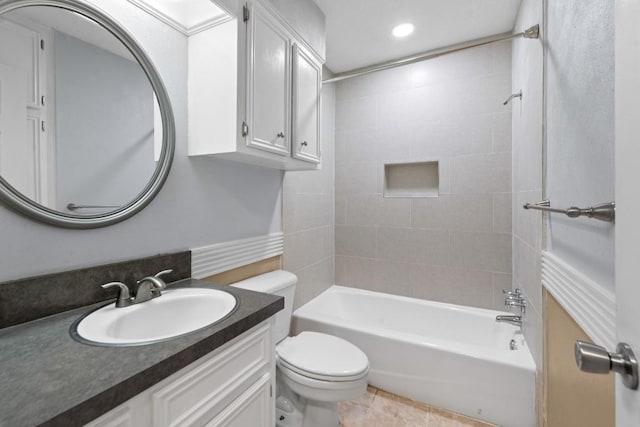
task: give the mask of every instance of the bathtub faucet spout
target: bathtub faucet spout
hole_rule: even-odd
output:
[[[523,320],[522,316],[510,315],[497,315],[496,317],[496,321],[499,322],[507,322],[518,326],[522,326]]]

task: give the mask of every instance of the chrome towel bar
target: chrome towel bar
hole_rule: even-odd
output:
[[[78,205],[73,203],[69,203],[67,206],[68,210],[72,211],[80,209],[98,209],[115,208],[119,208],[122,206],[101,205]]]
[[[583,216],[609,222],[614,222],[615,218],[615,202],[606,203],[586,208],[571,207],[567,209],[550,208],[550,200],[544,200],[536,203],[535,204],[527,203],[522,207],[525,209],[532,209],[555,213],[561,213],[566,215],[571,218],[575,218]]]

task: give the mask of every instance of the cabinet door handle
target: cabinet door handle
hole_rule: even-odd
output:
[[[280,132],[277,134],[277,138],[285,138],[285,136],[284,132]]]
[[[300,145],[302,146],[306,146],[308,145],[307,141],[302,141]]]

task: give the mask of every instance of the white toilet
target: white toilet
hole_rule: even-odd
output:
[[[288,271],[279,270],[251,278],[231,285],[245,289],[284,296],[285,308],[276,315],[276,351],[277,377],[276,426],[281,427],[336,427],[340,425],[337,402],[353,399],[365,392],[367,386],[368,358],[359,348],[343,339],[322,333],[305,331],[294,337],[288,337],[297,277]]]

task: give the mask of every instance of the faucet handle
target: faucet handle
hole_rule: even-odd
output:
[[[168,274],[174,271],[171,269],[161,271],[153,276],[148,276],[141,279],[137,281],[139,291],[142,288],[139,286],[145,282],[149,282],[151,288],[145,292],[149,292],[149,296],[142,296],[143,300],[149,299],[152,297],[160,296],[162,290],[166,289],[166,283],[162,280],[161,276]],[[138,298],[138,294],[136,294],[136,298]]]
[[[157,273],[154,277],[159,278],[164,275],[165,275],[169,274],[173,272],[173,269],[166,269],[168,270],[164,270]]]
[[[105,290],[114,287],[118,287],[119,289],[116,305],[117,308],[129,306],[131,302],[130,297],[130,293],[129,289],[127,285],[121,282],[110,282],[100,286]]]
[[[512,291],[504,289],[502,291],[507,297],[512,296],[519,296],[523,293],[522,292],[519,288],[516,288],[516,289]]]

